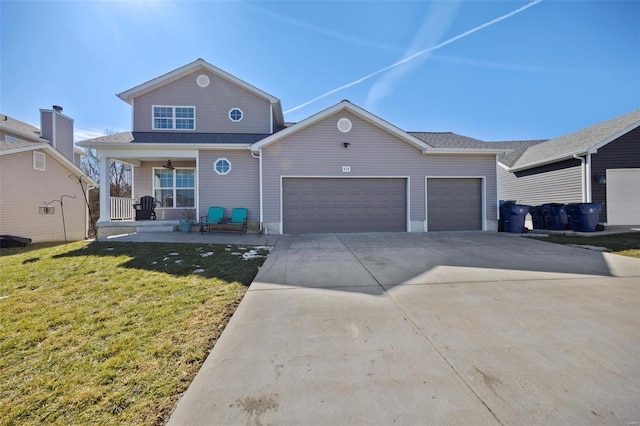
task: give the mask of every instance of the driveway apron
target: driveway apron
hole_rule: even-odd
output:
[[[510,235],[481,232],[419,234],[389,233],[281,236],[213,350],[171,417],[169,425],[270,424],[495,424],[564,423],[632,424],[640,419],[640,259],[551,244]]]

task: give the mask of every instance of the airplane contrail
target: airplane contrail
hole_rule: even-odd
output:
[[[506,14],[464,32],[436,45],[419,51],[390,65],[373,72],[358,79],[322,94],[308,101],[290,109],[284,112],[284,114],[295,111],[326,97],[350,87],[354,86],[379,74],[385,72],[398,66],[413,60],[420,56],[443,47],[454,42],[492,25],[509,18],[543,1],[544,0],[535,0],[527,4]]]

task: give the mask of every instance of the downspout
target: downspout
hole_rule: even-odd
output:
[[[591,167],[591,154],[587,153],[586,157],[585,168],[585,179],[586,199],[587,204],[592,202],[592,190]]]
[[[251,152],[251,157],[259,159],[259,217],[260,227],[259,232],[264,233],[268,233],[264,227],[263,210],[263,179],[262,156],[262,149],[260,149],[257,157],[254,152]]]
[[[585,183],[588,179],[585,178],[586,165],[586,161],[585,158],[579,156],[575,154],[572,157],[581,161],[581,189],[582,195],[581,193],[582,202],[587,202],[586,189],[586,183]]]

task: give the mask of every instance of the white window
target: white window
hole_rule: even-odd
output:
[[[237,122],[240,121],[243,117],[243,111],[238,108],[234,108],[230,110],[228,114],[231,121]]]
[[[154,168],[153,173],[153,188],[154,194],[158,207],[167,208],[174,208],[195,207],[195,168],[176,168],[172,170],[161,168]]]
[[[153,106],[153,130],[160,130],[165,129],[172,130],[195,130],[195,107],[191,106]]]
[[[45,159],[46,157],[44,153],[42,152],[37,151],[33,151],[33,169],[43,171],[45,171]]]
[[[221,158],[215,161],[214,167],[216,172],[217,173],[221,175],[225,175],[229,173],[231,169],[231,163],[225,158]]]

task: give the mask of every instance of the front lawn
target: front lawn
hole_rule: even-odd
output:
[[[640,232],[631,233],[610,235],[599,235],[586,237],[580,236],[548,235],[548,237],[542,238],[540,240],[554,243],[565,244],[587,245],[603,247],[610,249],[614,253],[631,257],[640,258]]]
[[[79,242],[66,245],[36,245],[15,249],[1,249],[0,265],[0,424],[62,424],[66,425],[105,424],[155,425],[165,423],[175,403],[191,382],[263,262],[268,250],[245,247],[181,244],[86,243]]]

